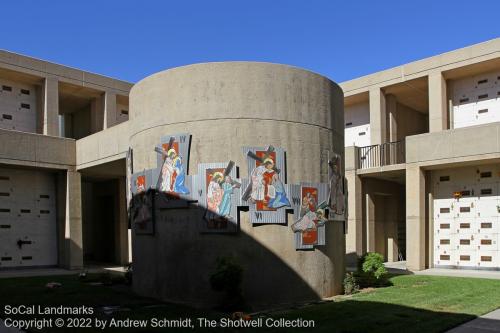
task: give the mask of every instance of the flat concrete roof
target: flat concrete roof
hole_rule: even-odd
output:
[[[8,78],[18,79],[19,77],[23,81],[34,81],[38,78],[53,77],[57,77],[60,81],[93,88],[106,90],[110,89],[123,94],[127,95],[134,83],[108,77],[74,68],[19,54],[4,50],[0,50],[0,71]]]
[[[359,94],[366,93],[371,87],[383,87],[402,82],[422,77],[434,72],[442,72],[445,77],[449,79],[467,75],[484,72],[500,68],[500,38],[496,38],[491,40],[423,59],[357,78],[340,83],[346,97]],[[473,71],[459,70],[467,66],[473,66]]]

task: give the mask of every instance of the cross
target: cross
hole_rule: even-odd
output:
[[[223,178],[221,181],[222,183],[225,179],[227,175],[228,176],[230,173],[236,162],[230,161],[229,162],[225,169],[223,174]],[[231,181],[231,185],[234,186],[236,183],[237,185],[238,189],[241,184],[238,182],[232,179]]]
[[[159,147],[155,147],[154,150],[155,152],[160,154],[165,157],[169,156],[167,154],[167,153],[172,147],[175,140],[175,137],[170,137],[168,145],[166,151],[163,148]],[[163,162],[162,166],[160,169],[160,171],[156,185],[156,189],[158,190],[161,188],[162,176],[162,172],[163,166],[166,161],[166,158]]]

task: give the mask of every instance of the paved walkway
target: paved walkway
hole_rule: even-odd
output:
[[[414,274],[419,275],[429,275],[440,276],[461,277],[481,278],[492,279],[500,279],[500,271],[475,270],[457,269],[430,268],[426,270],[413,272]]]
[[[493,333],[500,332],[500,308],[494,311],[473,320],[463,324],[453,329],[448,331],[447,333]]]
[[[399,262],[388,262],[384,263],[384,264],[390,273],[401,274],[429,275],[436,276],[463,277],[479,278],[496,279],[500,279],[500,271],[486,270],[453,269],[436,268],[432,268],[420,271],[410,271],[406,269],[406,261],[401,261]]]
[[[71,270],[60,268],[36,268],[16,269],[12,269],[0,270],[0,278],[28,277],[43,276],[68,275],[77,274],[83,271],[83,270],[89,273],[116,272],[123,273],[126,271],[125,267],[119,266],[93,266],[80,270]]]

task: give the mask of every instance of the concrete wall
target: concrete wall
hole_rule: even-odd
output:
[[[327,182],[326,152],[343,152],[344,142],[343,95],[338,86],[328,79],[310,72],[287,66],[262,63],[233,62],[201,64],[177,68],[152,75],[135,85],[130,94],[130,140],[134,153],[134,170],[140,170],[155,167],[157,156],[152,149],[164,135],[186,132],[192,135],[189,169],[191,174],[196,173],[198,163],[234,160],[239,167],[241,178],[248,175],[246,160],[241,147],[273,145],[283,147],[286,151],[288,183],[304,181]],[[345,242],[341,224],[332,222],[327,225],[327,245],[313,251],[295,251],[291,225],[266,225],[257,227],[250,225],[248,213],[241,211],[240,232],[236,235],[200,234],[195,224],[201,222],[203,210],[194,208],[180,211],[169,210],[167,216],[158,223],[155,236],[133,236],[134,278],[134,290],[140,294],[179,302],[183,301],[202,306],[213,305],[218,297],[210,288],[208,279],[217,257],[234,253],[245,268],[243,291],[248,302],[256,306],[331,296],[340,292],[344,273]]]
[[[402,140],[409,136],[428,132],[429,123],[428,116],[409,107],[399,103],[397,103],[396,124],[397,122],[397,141]]]
[[[4,164],[30,166],[35,167],[44,167],[56,169],[67,169],[75,166],[76,155],[75,140],[14,131],[0,129],[0,163]]]

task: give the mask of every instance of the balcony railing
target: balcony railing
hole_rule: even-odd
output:
[[[374,145],[362,147],[358,147],[357,150],[358,165],[360,169],[364,169],[368,168],[379,167],[396,164],[405,163],[405,140],[400,140],[402,141],[390,142],[378,145]]]

